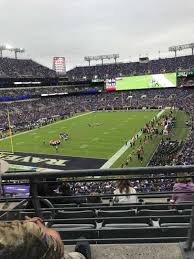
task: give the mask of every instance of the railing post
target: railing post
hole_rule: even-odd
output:
[[[193,247],[194,233],[194,206],[192,206],[192,210],[191,217],[190,221],[191,227],[188,232],[188,239],[186,243],[186,248],[185,246],[186,251],[191,251]]]
[[[32,204],[36,213],[37,216],[42,218],[42,214],[40,202],[38,195],[38,187],[37,189],[39,181],[37,178],[32,178],[34,179],[30,179],[30,192]]]

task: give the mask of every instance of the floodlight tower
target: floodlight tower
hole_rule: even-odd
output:
[[[4,57],[3,56],[3,51],[6,50],[6,46],[4,45],[0,45],[0,58]]]
[[[177,56],[177,49],[178,51],[177,46],[171,46],[173,47],[169,47],[169,52],[174,52],[175,56],[176,59]]]
[[[89,67],[92,59],[92,58],[88,56],[87,56],[83,58],[85,59],[84,60],[88,62],[89,63]]]
[[[15,55],[15,59],[19,58],[18,57],[18,55],[16,54],[20,53],[24,53],[25,51],[25,49],[23,48],[13,48],[12,51],[14,51]]]
[[[113,58],[115,61],[115,65],[117,62],[118,57],[119,59],[119,54],[113,54]]]
[[[190,47],[192,51],[192,55],[194,55],[194,43],[192,43],[191,42]]]
[[[104,63],[104,57],[102,55],[101,58],[100,58],[103,66]]]

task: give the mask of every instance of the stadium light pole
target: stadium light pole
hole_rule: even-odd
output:
[[[192,53],[193,56],[194,54],[194,43],[191,47]]]
[[[3,51],[6,50],[6,46],[4,45],[0,45],[0,58],[4,57],[3,56]]]
[[[25,49],[23,48],[15,48],[11,51],[14,51],[15,55],[15,59],[19,58],[18,57],[18,55],[16,54],[20,53],[24,53],[25,51]]]

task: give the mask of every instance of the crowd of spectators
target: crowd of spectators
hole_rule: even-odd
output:
[[[1,123],[0,126],[2,130],[8,127],[7,112],[7,108],[9,109],[11,124],[17,127],[18,126],[23,125],[32,126],[32,124],[37,124],[39,120],[46,119],[47,121],[51,121],[55,120],[56,116],[68,116],[77,112],[93,110],[96,111],[106,109],[108,110],[125,108],[140,109],[145,107],[150,108],[176,107],[185,111],[190,114],[191,119],[187,122],[190,132],[186,141],[176,153],[170,160],[165,159],[153,165],[194,164],[194,126],[193,122],[194,112],[194,89],[184,89],[170,88],[168,89],[152,89],[148,91],[144,90],[136,91],[110,92],[92,95],[67,96],[59,98],[60,97],[50,98],[38,98],[34,100],[18,102],[1,103],[0,118]],[[148,179],[147,180],[137,181],[132,181],[131,184],[136,191],[144,191],[149,192],[153,191],[172,190],[174,182],[170,180],[162,180],[160,181]],[[113,193],[115,189],[115,183],[112,182],[89,183],[84,184],[78,183],[73,187],[76,194],[91,193],[91,192],[104,193]],[[167,147],[172,143],[170,142],[166,143]],[[162,146],[164,150],[165,143],[161,143]],[[128,96],[133,96],[129,100]],[[165,145],[165,150],[168,149]],[[173,143],[173,149],[175,147]]]
[[[67,86],[48,86],[46,87],[34,87],[10,88],[0,88],[0,97],[7,97],[24,96],[28,96],[30,97],[39,96],[42,94],[48,94],[63,93],[67,91],[68,90],[69,92],[69,87],[67,90]]]
[[[151,160],[149,166],[158,166],[173,165],[173,163],[176,164],[174,157],[180,150],[182,146],[182,142],[168,140],[168,139],[164,141],[162,140],[157,149],[157,150]]]
[[[52,78],[56,77],[56,72],[42,65],[41,65],[30,59],[16,59],[10,58],[4,57],[6,58],[0,58],[0,78]]]
[[[4,102],[0,103],[1,108],[0,113],[0,119],[1,121],[0,128],[5,129],[8,127],[7,110],[9,110],[11,124],[15,127],[26,126],[31,128],[31,124],[35,124],[42,119],[50,121],[54,118],[68,116],[77,112],[81,112],[91,110],[96,111],[105,109],[109,110],[126,108],[141,109],[144,107],[151,108],[178,107],[178,108],[185,109],[190,113],[193,108],[193,89],[189,89],[185,90],[173,88],[167,89],[152,89],[148,91],[144,90],[138,91],[110,92],[90,95],[71,96],[48,98],[38,98],[31,100],[12,102]],[[132,96],[132,99],[127,97]],[[186,107],[190,105],[189,109]]]
[[[23,97],[21,96],[26,96],[29,98],[39,97],[44,94],[44,95],[47,94],[53,95],[58,94],[77,93],[77,92],[90,91],[88,90],[95,91],[93,90],[99,91],[97,90],[102,90],[102,87],[96,87],[89,85],[91,84],[84,86],[78,86],[72,83],[72,85],[57,86],[35,87],[9,88],[0,88],[0,98],[3,97],[17,97],[21,99]]]
[[[192,69],[194,62],[194,55],[185,56],[170,58],[159,59],[155,60],[151,60],[147,63],[134,62],[126,63],[109,64],[90,66],[83,66],[77,67],[67,72],[68,77],[72,80],[77,80],[83,78],[89,79],[96,78],[112,78],[124,76],[135,75],[153,74],[168,73],[172,73],[178,70]]]

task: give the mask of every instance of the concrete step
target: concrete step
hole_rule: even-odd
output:
[[[183,259],[183,258],[179,244],[145,244],[125,245],[121,245],[117,244],[119,245],[93,245],[91,246],[92,252],[92,259]],[[65,246],[65,250],[72,251],[73,251],[74,247],[70,246]]]

